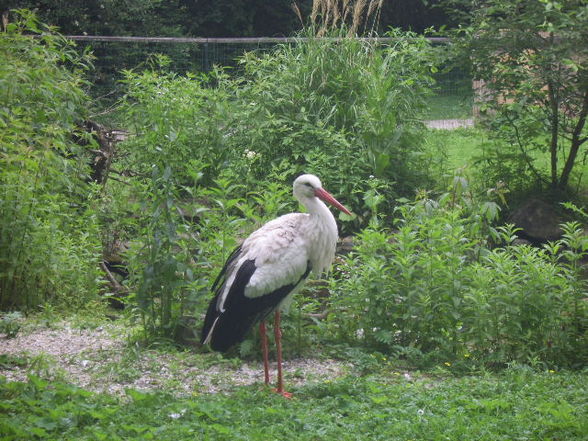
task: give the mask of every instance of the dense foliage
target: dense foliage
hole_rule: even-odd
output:
[[[367,214],[362,196],[369,188],[367,177],[372,175],[380,180],[386,197],[410,196],[417,186],[431,184],[429,169],[432,159],[422,148],[424,98],[432,81],[429,75],[435,64],[427,40],[414,34],[394,32],[395,44],[382,48],[372,42],[346,38],[337,41],[312,39],[290,46],[284,45],[265,55],[251,53],[241,59],[242,74],[229,77],[221,72],[199,77],[181,77],[155,70],[127,73],[126,122],[138,135],[126,144],[136,166],[144,170],[154,164],[168,164],[181,183],[191,182],[196,171],[201,173],[201,185],[208,185],[220,175],[245,183],[250,187],[271,175],[284,184],[303,171],[319,173],[326,186],[348,195],[346,202],[359,217],[357,225],[362,225]]]
[[[113,148],[108,178],[94,183],[91,168],[104,153],[100,135],[81,131],[91,105],[83,76],[90,66],[90,57],[75,51],[72,45],[24,11],[0,36],[0,289],[0,316],[0,334],[12,339],[29,326],[52,326],[68,311],[86,309],[64,326],[70,336],[78,326],[91,328],[86,337],[109,331],[113,345],[93,353],[77,348],[60,357],[91,386],[121,384],[155,375],[152,394],[128,388],[123,396],[92,392],[64,383],[65,374],[47,354],[0,354],[0,370],[29,375],[26,382],[9,382],[0,376],[0,432],[2,439],[146,440],[221,439],[477,439],[481,440],[542,439],[584,440],[588,435],[586,368],[588,362],[587,235],[580,222],[562,224],[563,237],[540,248],[515,243],[515,227],[498,225],[499,204],[505,204],[503,183],[479,195],[446,156],[449,143],[461,158],[490,145],[477,130],[440,135],[426,131],[420,122],[436,61],[426,40],[411,33],[392,31],[394,42],[387,47],[351,38],[325,40],[311,39],[264,54],[248,53],[229,77],[221,68],[205,75],[170,73],[165,56],[154,56],[150,68],[125,72],[125,95],[115,116],[128,132],[126,141]],[[247,369],[241,360],[259,352],[255,332],[229,354],[204,354],[196,341],[213,279],[239,240],[269,219],[297,208],[291,196],[291,181],[300,172],[316,172],[331,191],[357,214],[338,219],[344,233],[353,232],[354,250],[337,258],[333,278],[308,283],[283,319],[286,359],[313,351],[312,358],[337,357],[340,377],[293,388],[294,399],[286,400],[258,384],[207,394],[228,378],[227,364]],[[119,296],[126,312],[115,329],[106,331],[97,295],[100,291]],[[130,0],[120,21],[131,20],[129,12],[158,21],[144,12],[164,7],[164,2]],[[73,2],[56,13],[72,19],[87,6],[116,2]],[[564,204],[579,220],[588,221],[584,208]],[[177,372],[203,378],[187,385]],[[508,169],[511,176],[525,176],[516,164]],[[167,361],[142,362],[156,353]],[[292,369],[286,379],[305,377]],[[557,9],[560,2],[540,2]],[[579,117],[565,113],[566,123]],[[498,177],[490,170],[487,183]],[[484,178],[485,169],[471,174]]]
[[[206,75],[180,76],[166,71],[166,57],[155,58],[151,69],[140,72],[127,71],[125,82],[128,90],[121,109],[125,124],[133,134],[120,148],[124,158],[120,164],[135,177],[130,199],[139,201],[145,208],[135,222],[143,233],[142,250],[132,254],[132,267],[140,286],[137,295],[142,315],[165,335],[169,335],[186,310],[181,304],[202,305],[202,289],[195,296],[194,283],[201,287],[211,278],[209,263],[214,262],[217,268],[236,243],[233,237],[238,234],[242,237],[262,220],[297,208],[288,193],[292,180],[301,172],[313,172],[320,175],[326,187],[346,196],[345,201],[359,216],[342,227],[346,232],[364,225],[372,214],[363,197],[376,186],[390,201],[400,195],[410,196],[416,186],[428,183],[431,158],[422,148],[424,97],[432,80],[428,75],[433,68],[428,41],[413,34],[395,33],[395,44],[383,48],[371,42],[347,38],[336,40],[309,39],[290,46],[280,46],[266,55],[251,53],[241,59],[240,70],[230,76],[219,70]],[[221,253],[208,242],[219,228],[222,232]],[[247,198],[263,202],[257,210],[247,207]],[[237,231],[244,218],[254,221],[246,231]],[[198,255],[197,270],[190,268],[191,255]],[[185,207],[183,201],[189,200],[193,207]],[[223,200],[213,193],[219,189]]]
[[[0,308],[30,308],[46,302],[62,302],[72,305],[84,305],[96,294],[99,277],[98,260],[101,252],[99,228],[93,207],[96,190],[88,181],[88,158],[84,153],[84,149],[74,142],[74,134],[78,132],[77,125],[87,112],[88,98],[84,92],[81,72],[88,67],[89,57],[80,57],[65,40],[38,23],[34,16],[26,13],[21,21],[10,25],[0,38],[0,122],[0,271]]]
[[[505,366],[514,362],[557,366],[580,367],[588,362],[588,308],[585,301],[586,283],[578,263],[588,255],[588,239],[578,223],[565,225],[563,238],[540,249],[524,245],[511,245],[516,236],[512,227],[493,228],[490,223],[497,215],[495,203],[478,204],[469,197],[457,197],[453,191],[437,201],[426,198],[399,208],[397,228],[393,233],[378,227],[364,230],[359,236],[357,250],[338,268],[344,278],[333,283],[332,318],[331,328],[337,337],[359,344],[367,345],[424,366],[444,360],[459,365]],[[503,247],[492,247],[492,242],[503,243]]]

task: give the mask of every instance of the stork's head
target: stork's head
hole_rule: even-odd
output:
[[[335,199],[329,192],[322,188],[322,185],[320,179],[314,175],[310,174],[304,174],[295,179],[293,186],[293,194],[304,206],[306,201],[310,200],[316,197],[321,200],[332,205],[347,214],[351,215],[351,212]]]

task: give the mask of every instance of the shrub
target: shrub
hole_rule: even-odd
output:
[[[431,81],[429,74],[433,67],[429,57],[431,52],[426,39],[413,34],[396,31],[391,34],[396,40],[389,46],[380,46],[377,42],[349,38],[329,39],[308,38],[293,45],[280,45],[267,54],[249,53],[241,59],[241,68],[231,77],[218,70],[207,76],[179,76],[162,71],[165,60],[154,69],[140,73],[126,72],[126,83],[129,89],[123,107],[128,125],[136,135],[125,144],[130,168],[146,174],[152,164],[169,165],[181,184],[191,184],[195,173],[201,173],[200,185],[209,186],[220,176],[246,184],[248,189],[270,177],[288,185],[301,172],[316,172],[327,186],[346,195],[346,202],[358,216],[358,227],[369,213],[360,195],[368,189],[367,179],[371,174],[384,183],[380,189],[392,201],[396,196],[410,194],[427,180],[430,158],[423,152],[420,117],[425,106],[424,99]]]
[[[526,246],[510,246],[493,250],[480,261],[472,264],[472,279],[464,295],[461,330],[464,349],[470,351],[474,357],[491,365],[504,365],[511,362],[530,363],[541,362],[549,366],[580,367],[588,361],[586,350],[588,309],[582,299],[586,296],[585,284],[578,273],[571,270],[569,263],[564,260],[557,262],[557,256],[544,249],[537,249]],[[568,232],[577,236],[581,231],[567,224]],[[570,249],[571,254],[587,254],[580,249]],[[556,248],[562,246],[561,242],[555,244]]]
[[[496,214],[491,205],[472,203],[459,205],[447,194],[440,202],[425,199],[401,206],[397,230],[391,233],[379,228],[369,228],[360,234],[358,247],[339,269],[342,279],[333,284],[334,293],[332,303],[334,321],[328,327],[336,336],[355,344],[362,343],[382,351],[399,355],[418,365],[426,365],[432,362],[447,361],[478,365],[501,366],[511,362],[540,363],[551,366],[578,366],[587,361],[586,345],[588,309],[585,304],[586,288],[577,267],[578,258],[585,255],[587,240],[577,225],[566,225],[566,237],[544,249],[509,245],[515,236],[511,228],[493,229],[489,223]],[[505,247],[492,249],[486,238],[489,233],[507,242]],[[564,247],[569,255],[559,254]]]
[[[33,308],[41,303],[59,301],[74,307],[84,304],[97,290],[100,247],[97,221],[93,208],[94,188],[84,181],[89,172],[83,148],[73,142],[72,135],[77,131],[76,125],[85,115],[88,102],[80,72],[88,66],[88,56],[78,56],[67,41],[39,23],[33,15],[23,11],[18,22],[10,23],[0,39],[0,55],[4,61],[0,66],[0,152],[3,164],[0,170],[0,308]],[[39,35],[38,39],[24,33]]]
[[[249,166],[249,175],[256,180],[267,176],[267,170],[277,168],[288,181],[302,171],[316,172],[330,188],[334,188],[346,195],[346,202],[356,214],[364,215],[366,210],[361,194],[368,189],[367,179],[371,174],[391,184],[381,188],[392,201],[394,196],[410,194],[427,179],[428,159],[422,150],[422,125],[420,121],[424,107],[424,99],[432,82],[429,74],[433,68],[432,53],[426,39],[411,33],[392,31],[394,42],[386,47],[374,41],[339,37],[338,32],[325,39],[309,37],[292,45],[280,45],[274,51],[262,55],[251,53],[241,59],[245,79],[238,91],[243,123],[235,128],[235,139],[248,150],[256,153]]]
[[[121,147],[121,152],[127,155],[126,164],[130,169],[145,176],[150,176],[152,167],[169,167],[180,184],[189,185],[193,183],[196,175],[203,174],[197,177],[202,185],[210,185],[236,154],[229,143],[231,132],[231,105],[229,98],[232,93],[232,82],[220,70],[207,75],[196,76],[192,75],[181,76],[165,71],[166,57],[157,57],[151,69],[138,72],[129,71],[125,72],[125,82],[127,90],[121,110],[125,127],[132,131],[132,136]]]

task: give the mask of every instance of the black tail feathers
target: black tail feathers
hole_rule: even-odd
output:
[[[221,352],[226,352],[233,346],[243,341],[251,328],[257,320],[257,316],[247,316],[245,317],[226,311],[213,319],[211,324],[204,326],[201,339],[202,344],[207,338],[209,333],[212,333],[209,340],[210,346],[213,350]]]

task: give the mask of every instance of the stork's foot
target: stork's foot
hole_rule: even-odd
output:
[[[289,392],[283,391],[285,390],[281,390],[277,388],[272,390],[274,391],[274,392],[279,394],[283,396],[285,398],[291,399],[293,396],[293,394]]]

